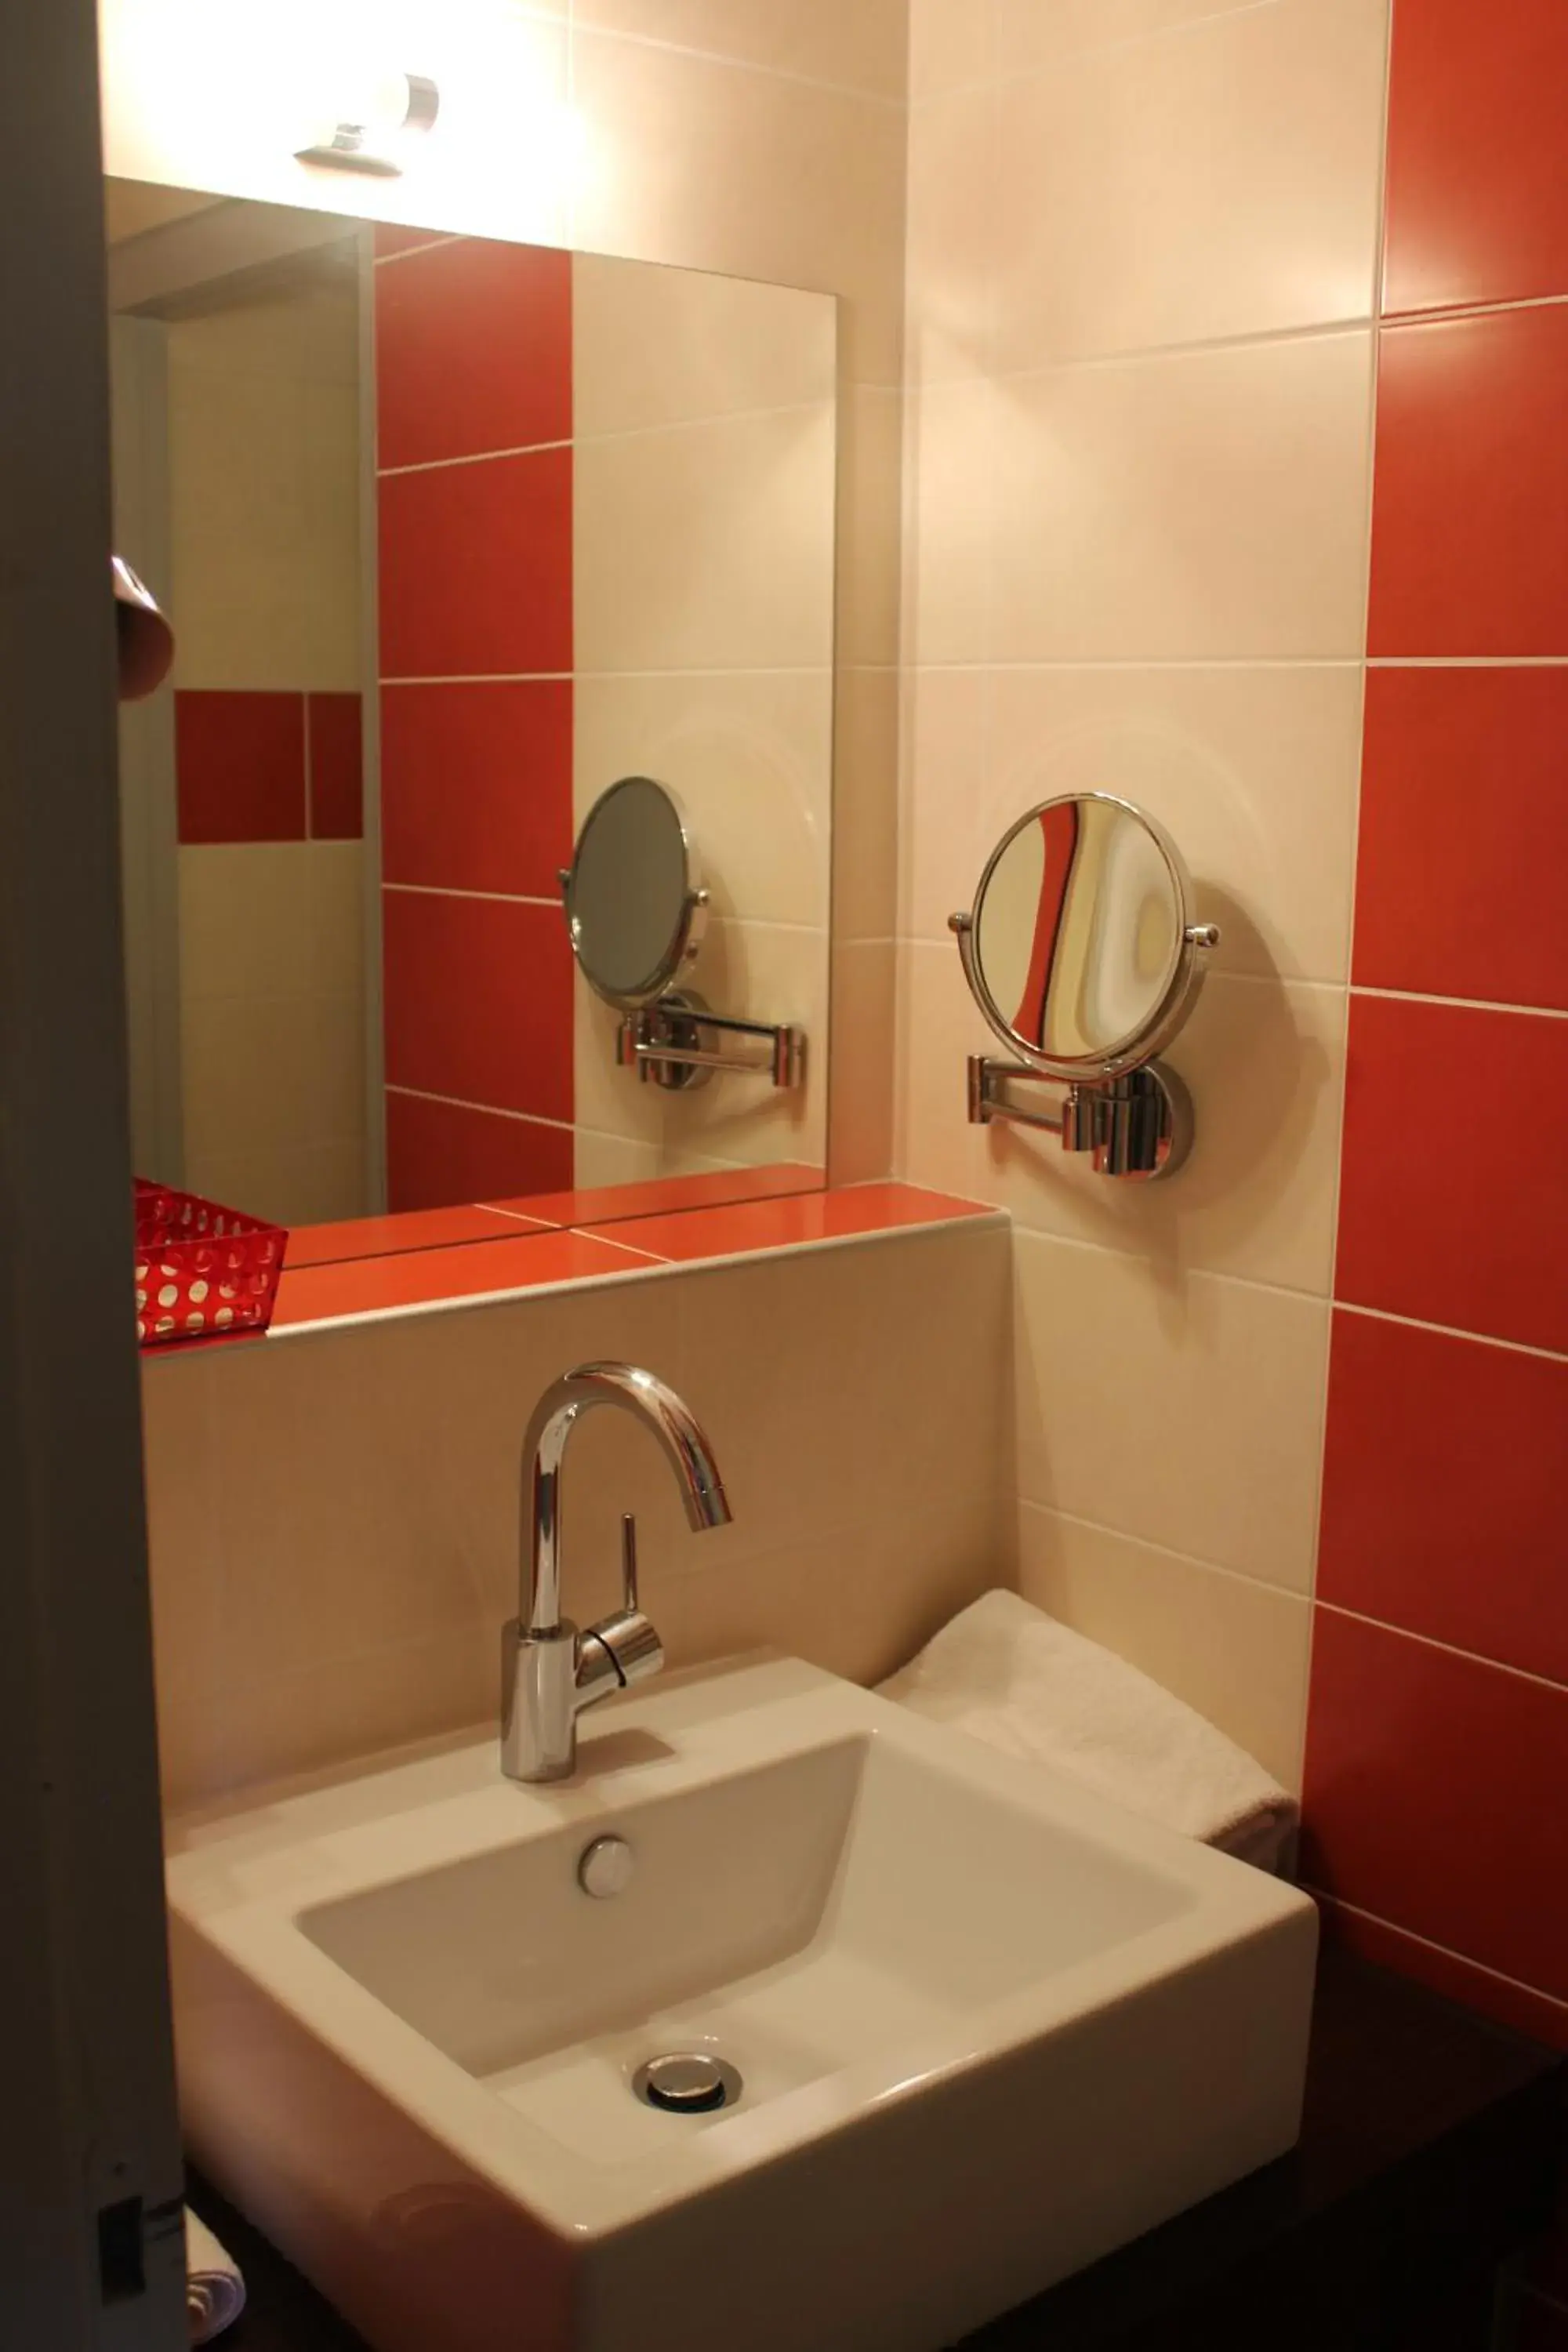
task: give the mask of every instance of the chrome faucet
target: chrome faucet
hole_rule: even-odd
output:
[[[730,1523],[731,1513],[708,1440],[685,1403],[654,1374],[622,1362],[585,1363],[552,1383],[539,1400],[524,1436],[522,1460],[527,1479],[521,1530],[520,1614],[503,1628],[501,1767],[507,1776],[522,1782],[550,1782],[569,1777],[575,1766],[576,1718],[585,1708],[662,1670],[663,1643],[638,1602],[635,1518],[623,1518],[623,1598],[621,1609],[583,1632],[561,1615],[562,1523],[560,1481],[566,1444],[579,1418],[596,1405],[616,1406],[633,1415],[658,1439],[677,1477],[689,1524],[696,1532]]]

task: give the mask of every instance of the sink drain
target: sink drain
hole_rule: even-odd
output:
[[[671,2053],[651,2059],[637,2070],[631,2086],[642,2103],[664,2112],[691,2115],[707,2114],[734,2104],[742,2093],[742,2079],[734,2066],[706,2053]]]

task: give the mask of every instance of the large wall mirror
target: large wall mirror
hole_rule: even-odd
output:
[[[168,686],[122,714],[122,790],[135,1156],[140,1172],[292,1228],[342,1225],[401,1212],[577,1197],[574,1222],[818,1184],[826,1159],[837,315],[830,297],[675,269],[110,181],[108,192],[117,544],[172,619],[178,650]],[[586,819],[614,785],[636,776],[665,788],[700,863],[703,915],[675,984],[736,1025],[785,1026],[798,1049],[789,1065],[713,1050],[715,1067],[672,1083],[575,964],[563,898]],[[647,865],[615,877],[628,922],[666,866],[650,834]]]

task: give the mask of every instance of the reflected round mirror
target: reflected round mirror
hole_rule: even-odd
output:
[[[656,1003],[696,949],[707,900],[695,875],[691,847],[679,806],[666,788],[649,778],[635,776],[619,779],[595,803],[579,831],[572,866],[563,878],[565,905],[574,951],[588,982],[604,999],[625,1010]]]
[[[1111,794],[1094,793],[1054,799],[1028,812],[1003,838],[984,869],[970,918],[955,918],[971,986],[992,1028],[1033,1066],[1068,1081],[1137,1067],[1161,1050],[1181,1024],[1202,977],[1188,878],[1174,845],[1152,818]]]

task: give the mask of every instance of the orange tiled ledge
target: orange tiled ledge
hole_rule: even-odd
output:
[[[576,1283],[615,1280],[682,1265],[843,1242],[887,1232],[998,1213],[982,1204],[897,1183],[882,1182],[626,1220],[607,1229],[551,1228],[542,1221],[531,1231],[521,1216],[468,1210],[430,1213],[427,1218],[397,1221],[403,1230],[416,1223],[424,1236],[390,1254],[289,1265],[284,1273],[273,1320],[274,1333],[342,1318]],[[442,1221],[463,1220],[461,1240]],[[483,1214],[491,1220],[475,1229],[471,1221]]]

